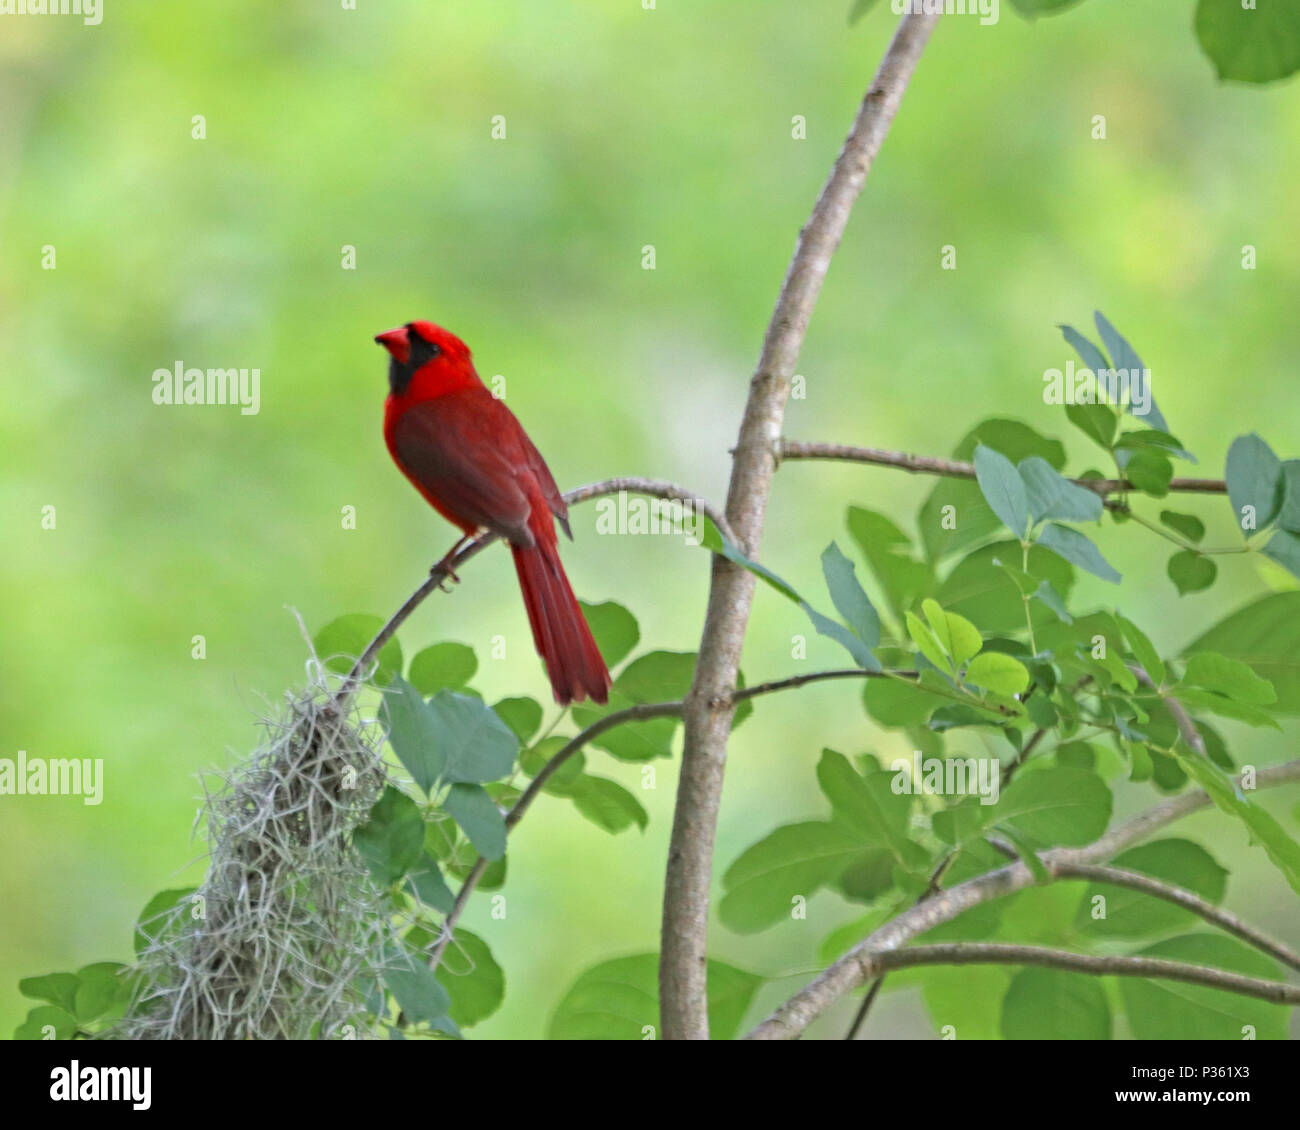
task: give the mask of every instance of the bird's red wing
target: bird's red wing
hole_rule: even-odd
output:
[[[558,521],[568,536],[572,538],[568,520],[568,510],[567,505],[543,457],[516,419],[515,423],[521,442],[523,456],[534,478],[549,509]]]
[[[518,444],[513,432],[520,428],[502,404],[481,386],[461,390],[412,405],[397,420],[389,436],[391,450],[399,465],[426,498],[449,519],[464,527],[486,527],[518,545],[531,545],[535,541],[528,524],[531,507],[526,481],[521,481]]]

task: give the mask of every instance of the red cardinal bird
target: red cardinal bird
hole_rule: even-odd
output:
[[[415,321],[374,338],[390,352],[390,392],[385,402],[384,433],[388,448],[398,467],[436,511],[467,535],[458,546],[484,528],[499,535],[510,544],[537,651],[545,663],[556,701],[562,705],[589,698],[600,704],[607,701],[611,678],[567,579],[558,554],[555,520],[570,534],[566,505],[546,464],[511,411],[485,387],[475,370],[468,347],[451,333],[426,321]]]

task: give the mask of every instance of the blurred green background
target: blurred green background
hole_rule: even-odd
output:
[[[407,0],[146,3],[108,0],[102,27],[71,18],[0,17],[0,460],[3,755],[104,758],[106,799],[0,797],[0,1032],[7,1036],[30,1007],[14,988],[18,977],[129,956],[132,923],[151,894],[201,878],[201,844],[191,838],[201,770],[233,763],[258,741],[257,719],[302,679],[307,652],[292,610],[314,631],[342,612],[391,613],[454,537],[391,466],[378,430],[387,362],[371,336],[414,317],[440,321],[472,344],[482,376],[505,375],[510,401],[565,487],[621,473],[675,479],[721,502],[746,387],[790,251],[895,23],[885,6],[850,31],[846,1],[576,1],[433,4]],[[1055,325],[1103,309],[1144,355],[1170,427],[1217,477],[1232,436],[1257,428],[1284,457],[1299,454],[1295,299],[1300,260],[1300,86],[1223,87],[1191,36],[1191,4],[1157,0],[1096,0],[1031,26],[1006,5],[995,27],[961,16],[942,21],[852,221],[802,352],[807,398],[791,402],[787,435],[943,454],[980,418],[1010,414],[1066,441],[1075,472],[1095,461],[1086,440],[1041,399],[1042,371],[1069,358]],[[569,983],[594,960],[654,948],[676,766],[660,761],[649,832],[607,837],[557,799],[538,804],[511,842],[507,920],[468,913],[507,971],[507,1004],[474,1034],[537,1038]],[[763,702],[733,743],[718,842],[718,872],[775,824],[824,812],[812,770],[822,746],[900,756],[904,742],[868,724],[855,686],[831,683]],[[590,508],[576,511],[566,563],[580,596],[626,603],[642,622],[642,647],[694,650],[705,604],[708,558],[673,538],[596,537]],[[852,502],[878,508],[908,528],[931,482],[887,470],[805,463],[779,471],[762,559],[800,588],[820,592],[818,557]],[[487,700],[518,692],[549,701],[506,553],[478,559],[453,596],[431,598],[401,633],[407,654],[441,638],[474,645]],[[1115,601],[1171,651],[1250,597],[1294,582],[1232,557],[1212,592],[1179,600],[1164,573],[1165,545],[1133,528],[1102,533],[1102,550],[1127,576],[1121,596],[1081,577],[1080,599]],[[715,926],[715,956],[771,975],[752,1020],[807,978],[818,939],[858,910],[820,894],[802,921],[747,939]],[[1179,826],[1233,869],[1227,904],[1283,938],[1300,933],[1300,909],[1241,831],[1205,814]],[[791,635],[808,633],[797,607],[760,590],[743,664],[751,682],[845,662],[832,642],[813,637],[806,660],[791,659]],[[150,373],[176,363],[262,369],[262,409],[154,406]],[[915,989],[882,1000],[873,1035],[932,1035]],[[1267,764],[1290,755],[1295,737],[1226,726],[1238,759]],[[1233,532],[1226,501],[1192,502],[1221,545]],[[593,752],[591,768],[633,785],[640,770]],[[942,246],[957,247],[958,270],[939,270]],[[508,639],[508,661],[488,658],[494,635]],[[1244,244],[1258,247],[1258,270],[1241,269]],[[1128,806],[1151,802],[1150,786],[1133,786]],[[41,529],[43,506],[57,507],[57,530]],[[843,1009],[812,1033],[842,1032]],[[1092,139],[1093,115],[1106,116],[1107,140]]]

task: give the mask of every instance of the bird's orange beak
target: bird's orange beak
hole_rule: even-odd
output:
[[[379,334],[374,338],[375,342],[383,346],[400,364],[405,364],[409,359],[410,351],[409,331],[404,327],[399,327]]]

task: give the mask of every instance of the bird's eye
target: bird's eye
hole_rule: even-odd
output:
[[[411,361],[417,368],[442,354],[442,347],[436,343],[427,341],[417,333],[412,333],[411,338],[412,347],[411,352]]]

